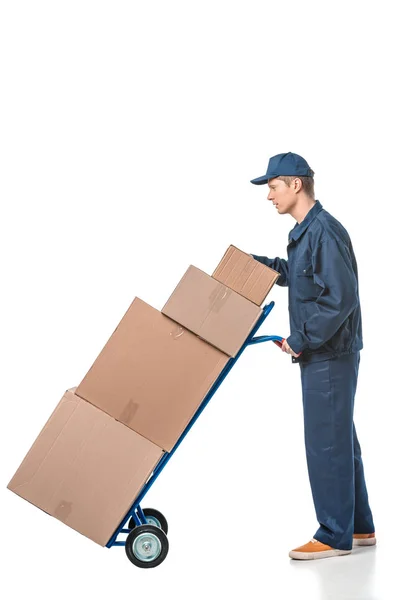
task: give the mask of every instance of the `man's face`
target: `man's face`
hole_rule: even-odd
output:
[[[292,181],[290,187],[283,181],[277,178],[268,180],[269,192],[267,199],[270,200],[275,206],[279,214],[288,214],[297,202],[297,195],[294,189],[294,184],[295,180]]]

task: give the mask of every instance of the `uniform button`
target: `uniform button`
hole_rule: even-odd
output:
[[[306,269],[304,269],[303,271],[305,274],[306,270]]]

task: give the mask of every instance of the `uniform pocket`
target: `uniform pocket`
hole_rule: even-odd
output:
[[[303,391],[311,391],[328,393],[331,388],[331,360],[327,360],[323,361],[318,361],[302,364],[301,365],[301,378]]]
[[[313,271],[312,264],[308,262],[306,263],[300,263],[295,266],[295,272],[297,276],[302,277],[312,277],[313,275]]]
[[[314,282],[313,273],[313,268],[311,262],[302,262],[295,265],[295,284],[297,288],[298,296],[300,301],[305,300],[315,300],[320,292],[319,286]]]

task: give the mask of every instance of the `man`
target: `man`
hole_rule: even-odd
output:
[[[290,152],[270,157],[266,174],[251,181],[255,185],[269,184],[268,200],[272,201],[279,214],[290,214],[297,222],[289,234],[287,251],[289,260],[252,255],[255,259],[281,273],[276,284],[289,287],[290,336],[282,343],[282,350],[291,355],[293,363],[299,363],[301,374],[306,454],[309,477],[319,528],[310,542],[291,551],[288,556],[295,559],[314,559],[349,554],[354,545],[372,546],[376,543],[373,519],[369,505],[360,448],[353,421],[353,411],[361,349],[363,348],[357,265],[350,238],[344,227],[326,211],[314,196],[314,173],[303,157]]]

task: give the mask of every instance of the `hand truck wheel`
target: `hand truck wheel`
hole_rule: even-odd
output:
[[[128,559],[136,566],[143,568],[150,568],[155,567],[164,561],[168,553],[169,545],[167,537],[163,530],[153,525],[141,525],[135,527],[127,536],[125,544],[125,549]]]
[[[148,524],[153,525],[163,530],[166,535],[168,532],[168,524],[166,519],[162,513],[155,509],[151,508],[146,508],[142,511],[146,517]],[[137,526],[133,517],[131,517],[128,523],[128,528],[133,530]]]

